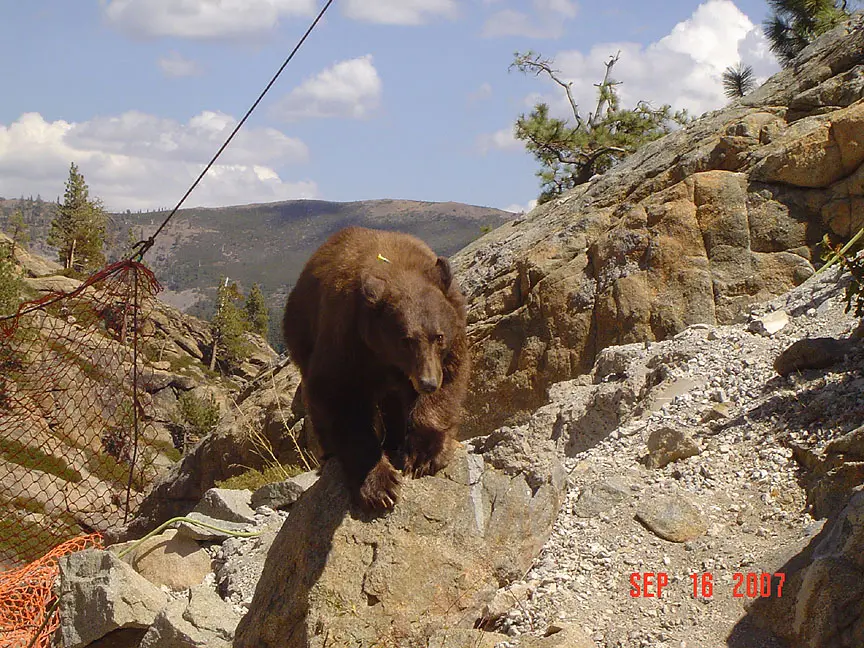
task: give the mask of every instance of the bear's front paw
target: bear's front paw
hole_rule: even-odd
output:
[[[405,455],[405,461],[404,474],[416,478],[437,473],[449,463],[454,453],[457,444],[455,440],[447,438],[437,443],[433,442],[429,439],[419,439],[415,438],[409,446]]]
[[[373,513],[383,512],[392,509],[397,502],[399,486],[401,481],[399,474],[386,458],[382,457],[365,478],[359,490],[358,496],[359,504],[365,511]]]

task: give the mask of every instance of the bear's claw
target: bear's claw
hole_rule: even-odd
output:
[[[358,496],[360,507],[369,512],[382,512],[392,509],[398,500],[398,492],[401,481],[399,474],[386,457],[382,457],[365,478],[359,490]]]
[[[436,474],[440,470],[448,465],[455,451],[457,443],[453,440],[445,437],[442,447],[436,449],[435,444],[425,443],[416,438],[409,440],[409,447],[405,455],[403,474],[415,478]]]

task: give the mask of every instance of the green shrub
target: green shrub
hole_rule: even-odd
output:
[[[52,474],[68,482],[80,482],[83,478],[78,471],[68,466],[64,459],[51,455],[45,454],[42,450],[32,447],[10,438],[0,438],[0,456],[11,462],[30,469]]]
[[[13,499],[11,503],[12,507],[30,512],[30,513],[45,514],[45,508],[43,504],[34,498],[20,496]]]
[[[212,394],[205,398],[199,398],[191,392],[184,392],[178,398],[179,420],[174,421],[182,432],[181,445],[183,454],[193,444],[214,430],[220,418],[219,408]]]
[[[157,439],[148,444],[154,449],[165,456],[172,461],[175,462],[179,461],[182,457],[182,453],[172,444],[166,441]]]
[[[22,283],[19,276],[19,272],[17,266],[12,258],[10,246],[4,245],[0,247],[0,316],[7,316],[15,313],[21,300]]]
[[[186,355],[169,358],[170,370],[174,373],[186,374],[191,367],[200,364],[194,357]],[[205,369],[207,367],[199,366],[200,369]]]
[[[246,489],[254,491],[263,486],[270,483],[280,482],[290,477],[295,476],[303,472],[301,468],[295,465],[285,464],[287,465],[270,464],[262,471],[255,469],[250,469],[240,474],[221,481],[215,482],[217,487],[229,489]]]
[[[125,488],[129,481],[130,469],[128,463],[105,452],[101,454],[93,454],[87,460],[86,464],[89,472],[103,481]],[[137,470],[132,479],[132,488],[140,492],[144,490],[147,484],[141,470]],[[147,463],[139,459],[137,466]]]
[[[43,527],[40,523],[4,513],[0,520],[0,556],[13,556],[17,559],[24,562],[30,561],[42,556],[53,548],[61,541],[82,534],[83,530],[70,515],[64,515],[55,520],[55,524],[48,528]]]

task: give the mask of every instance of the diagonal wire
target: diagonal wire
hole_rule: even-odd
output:
[[[149,238],[135,244],[134,249],[139,249],[129,257],[140,262],[145,254],[153,245],[156,238],[180,208],[188,197],[197,186],[230,143],[234,137],[274,84],[322,18],[334,0],[328,0],[286,59],[261,93],[239,122],[213,157],[159,227]]]

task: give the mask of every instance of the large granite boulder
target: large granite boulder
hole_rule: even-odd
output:
[[[146,629],[156,618],[167,602],[167,597],[159,588],[134,571],[132,567],[121,560],[112,553],[94,549],[89,549],[62,557],[59,561],[59,639],[63,648],[82,648],[117,630]]]
[[[782,293],[809,277],[818,258],[816,247],[825,232],[841,240],[864,225],[864,81],[864,18],[859,16],[817,41],[797,61],[754,92],[645,147],[608,172],[475,241],[452,259],[469,302],[469,330],[475,363],[463,435],[483,434],[505,423],[516,423],[545,401],[547,386],[589,371],[599,351],[611,345],[664,339],[695,323],[721,324],[733,321],[752,304]]]
[[[248,613],[237,627],[235,648],[373,646],[387,636],[401,646],[430,640],[443,628],[471,628],[488,600],[503,585],[522,576],[549,535],[561,502],[565,479],[550,442],[534,441],[528,449],[526,437],[504,430],[478,442],[470,452],[461,451],[449,466],[437,475],[403,482],[401,501],[388,516],[369,519],[352,510],[338,462],[327,462],[320,479],[294,505],[270,551]],[[527,464],[527,454],[538,458]]]

